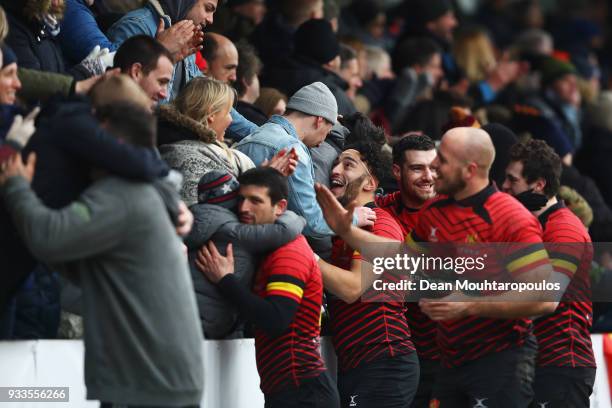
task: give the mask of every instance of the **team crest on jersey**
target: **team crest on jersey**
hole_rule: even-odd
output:
[[[436,399],[432,399],[429,404],[429,408],[439,408],[440,406],[440,401]]]
[[[465,242],[470,244],[479,242],[479,239],[477,234],[475,233],[473,234],[468,234],[465,239]]]
[[[432,242],[438,242],[437,232],[438,228],[436,227],[431,227],[429,238],[429,241]]]

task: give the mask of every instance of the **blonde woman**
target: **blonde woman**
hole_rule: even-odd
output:
[[[477,28],[472,28],[459,33],[454,42],[453,52],[456,57],[457,63],[465,72],[468,79],[472,82],[476,82],[488,79],[491,73],[497,65],[494,47],[488,35],[484,30]]]
[[[235,97],[233,87],[211,78],[199,77],[191,80],[172,103],[161,107],[159,112],[158,133],[161,154],[170,166],[183,174],[184,180],[181,192],[182,198],[189,207],[197,202],[197,186],[200,179],[204,174],[214,169],[224,169],[237,177],[243,172],[254,167],[252,160],[242,153],[229,148],[224,141],[225,132],[232,120],[230,113]]]

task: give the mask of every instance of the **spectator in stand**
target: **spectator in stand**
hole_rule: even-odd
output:
[[[387,20],[383,3],[377,0],[354,0],[348,7],[344,8],[341,14],[340,36],[352,36],[357,38],[367,45],[385,47],[384,37]]]
[[[112,65],[107,52],[93,51],[82,60],[72,67],[65,66],[64,56],[56,38],[61,30],[60,21],[63,16],[65,5],[63,0],[58,0],[53,2],[41,0],[30,0],[23,2],[18,2],[7,0],[2,0],[2,4],[7,12],[9,27],[9,33],[5,43],[12,47],[18,58],[22,67],[58,73],[66,73],[79,80],[103,73],[106,67]]]
[[[102,407],[125,405],[192,406],[200,403],[203,383],[202,358],[202,335],[198,327],[197,311],[193,289],[181,242],[171,222],[160,194],[151,184],[125,180],[99,171],[95,182],[76,200],[60,210],[54,210],[44,205],[29,186],[34,174],[35,157],[30,154],[26,168],[17,154],[0,174],[1,193],[17,228],[31,252],[45,263],[62,264],[73,262],[70,271],[77,273],[83,290],[85,334],[85,380],[88,398],[102,401]],[[119,112],[106,126],[126,143],[142,145],[146,149],[153,149],[155,125],[153,116],[141,107],[129,105],[115,105]],[[106,333],[113,333],[113,342],[105,339]],[[174,334],[160,337],[160,333]]]
[[[340,45],[328,21],[320,19],[312,19],[301,25],[294,35],[295,49],[294,55],[280,62],[270,66],[264,66],[262,81],[264,85],[274,87],[289,95],[293,95],[299,89],[314,82],[321,82],[325,84],[335,97],[338,105],[338,112],[342,115],[347,115],[355,112],[355,107],[346,94],[349,85],[338,75],[340,67]]]
[[[307,237],[317,240],[334,235],[323,219],[321,210],[316,201],[314,193],[314,165],[308,148],[318,146],[324,141],[336,122],[337,114],[336,100],[328,88],[320,81],[304,87],[294,94],[289,101],[285,115],[281,116],[274,116],[256,132],[236,145],[236,149],[245,153],[257,164],[271,158],[280,150],[286,148],[295,148],[299,158],[299,162],[295,173],[289,177],[289,208],[306,219],[307,223],[304,233]],[[354,219],[355,224],[370,224],[369,218],[373,215],[371,210],[361,206]]]
[[[114,60],[115,68],[119,68],[123,74],[130,76],[143,90],[151,100],[152,106],[156,105],[161,101],[166,99],[169,91],[168,87],[171,81],[173,69],[172,56],[168,50],[160,43],[151,37],[141,35],[130,38],[122,44],[117,53]]]
[[[257,51],[265,66],[278,62],[292,55],[294,50],[294,44],[293,37],[296,30],[305,22],[311,19],[321,19],[324,17],[323,10],[323,0],[278,0],[276,10],[268,12],[264,20],[255,30],[250,39],[251,43],[256,47]]]
[[[493,102],[496,98],[498,93],[510,83],[516,80],[521,73],[517,62],[501,59],[495,68],[490,72],[487,78],[478,82],[470,83],[459,66],[452,52],[452,48],[454,40],[454,31],[458,24],[450,0],[419,0],[405,3],[405,12],[408,30],[404,36],[426,36],[435,41],[443,49],[442,64],[445,74],[445,78],[456,91],[464,94],[468,91],[478,104],[487,104]]]
[[[14,54],[5,44],[0,55],[0,163],[4,164],[12,156],[21,150],[35,131],[34,120],[37,112],[35,111],[22,122],[23,110],[15,104],[16,100],[16,93],[21,85],[17,75],[17,62]],[[7,267],[7,272],[4,276],[2,288],[0,292],[0,338],[5,339],[14,337],[15,302],[10,300],[34,267],[33,261],[17,237],[16,232],[4,205],[0,202],[0,262]],[[45,334],[49,331],[45,330]]]
[[[217,285],[243,316],[256,325],[255,340],[256,359],[266,408],[281,408],[301,406],[316,406],[330,408],[339,408],[338,392],[327,371],[320,352],[320,324],[323,290],[321,274],[313,253],[303,236],[299,235],[296,239],[272,252],[264,260],[255,279],[255,293],[251,293],[236,277],[232,244],[227,245],[225,256],[217,250],[212,241],[198,253],[198,265],[207,278]],[[239,206],[240,221],[250,224],[269,224],[274,222],[286,211],[289,194],[286,179],[279,173],[271,169],[253,169],[239,177],[241,202]]]
[[[232,41],[226,37],[222,35],[214,33],[209,33],[204,37],[203,49],[200,51],[207,64],[203,72],[206,76],[211,77],[225,83],[232,85],[236,80],[236,71],[238,66],[239,60],[238,52],[236,47]]]
[[[195,53],[198,49],[201,38],[198,26],[202,29],[213,22],[213,15],[217,9],[218,0],[150,0],[145,7],[132,11],[123,17],[109,29],[108,35],[111,40],[120,43],[133,36],[141,34],[159,38],[162,43],[167,39],[172,39],[173,47],[166,46],[174,56],[175,65],[173,75],[168,85],[168,94],[164,102],[172,100],[191,79],[202,75],[195,61]],[[231,110],[232,120],[229,130],[233,139],[239,140],[250,134],[256,129],[256,125],[248,121],[233,109]]]
[[[218,250],[222,252],[232,242],[235,258],[235,276],[245,288],[251,288],[258,263],[258,258],[296,239],[305,225],[305,220],[290,211],[285,211],[274,223],[258,225],[240,222],[238,215],[239,202],[238,191],[240,187],[236,178],[225,170],[212,170],[203,176],[198,185],[198,203],[190,207],[194,215],[194,223],[192,231],[185,241],[189,249],[189,260],[204,336],[212,339],[242,337],[243,325],[237,310],[223,295],[216,286],[202,276],[195,263],[198,250],[210,240],[214,242]]]
[[[581,114],[581,97],[578,87],[575,67],[571,64],[552,57],[547,57],[541,60],[537,69],[541,74],[542,82],[539,94],[528,97],[524,105],[514,109],[516,113],[514,123],[518,131],[529,131],[534,137],[543,139],[554,148],[556,152],[562,159],[564,164],[571,165],[573,161],[573,156],[582,143]]]
[[[393,68],[396,75],[396,81],[385,106],[385,112],[390,123],[393,134],[397,134],[405,116],[418,100],[425,98],[429,99],[433,97],[433,90],[437,88],[444,76],[442,68],[442,50],[435,42],[428,38],[423,37],[419,38],[408,38],[396,47],[393,62]]]
[[[159,142],[161,155],[171,167],[181,172],[184,178],[180,195],[189,207],[197,202],[197,189],[200,178],[209,171],[215,169],[224,169],[236,177],[254,166],[253,161],[239,150],[230,149],[224,142],[225,132],[231,121],[230,110],[234,102],[234,90],[228,85],[211,78],[195,78],[188,84],[171,104],[163,105],[159,111]]]
[[[238,67],[236,73],[236,81],[233,83],[237,93],[237,99],[236,110],[246,118],[258,126],[262,125],[268,120],[268,116],[257,107],[254,104],[260,96],[260,87],[259,76],[262,67],[261,62],[257,56],[253,47],[247,43],[238,43]]]
[[[348,45],[340,44],[340,61],[341,59],[339,75],[348,85],[346,92],[349,99],[354,102],[357,92],[363,85],[363,83],[361,79],[359,63],[356,52]]]
[[[460,30],[457,34],[453,46],[453,55],[455,56],[457,64],[463,71],[470,82],[477,82],[487,79],[497,63],[494,46],[486,31],[478,27]]]
[[[93,12],[90,8],[93,4],[95,0],[65,0],[65,10],[61,24],[61,29],[58,37],[59,43],[66,58],[73,66],[81,61],[98,45],[101,49],[107,48],[111,52],[117,51],[118,45],[109,40],[99,27]]]
[[[261,87],[259,98],[255,101],[254,105],[266,115],[268,119],[275,115],[283,115],[286,110],[286,106],[288,99],[286,95],[274,88]]]
[[[340,10],[338,4],[336,0],[324,0],[324,19],[330,22],[331,25],[334,32],[338,34],[339,26],[339,22]]]
[[[232,41],[236,43],[241,40],[246,39],[250,36],[258,25],[262,23],[267,11],[265,0],[227,0],[225,7],[220,7],[215,18],[213,23],[210,27],[210,31],[219,33],[225,35]]]
[[[364,73],[365,79],[356,99],[356,104],[361,112],[368,113],[372,113],[372,117],[380,115],[380,110],[384,105],[386,97],[391,91],[394,84],[393,80],[394,76],[392,69],[392,64],[390,55],[383,48],[376,46],[364,46],[364,51],[366,68]]]
[[[587,128],[584,133],[589,136],[585,138],[583,147],[579,153],[576,165],[589,176],[592,177],[600,188],[606,202],[612,204],[612,180],[609,176],[612,170],[609,159],[612,154],[612,91],[606,90],[601,93],[596,104],[589,107],[586,113],[586,120]]]

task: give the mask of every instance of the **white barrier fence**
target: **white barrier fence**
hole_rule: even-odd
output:
[[[98,402],[85,400],[85,386],[83,380],[83,344],[79,341],[44,340],[44,341],[0,342],[0,387],[70,387],[70,401],[66,403],[44,403],[59,407],[95,408],[99,406]],[[205,387],[201,406],[207,408],[252,408],[263,407],[263,396],[259,389],[259,379],[255,364],[254,344],[252,339],[245,340],[205,341],[203,346],[204,358]],[[603,354],[603,335],[594,335],[592,338],[598,366],[597,376],[594,390],[591,400],[591,408],[612,408],[606,366]],[[0,402],[0,407],[40,407],[42,403]],[[323,352],[326,357],[333,355],[328,341],[323,341]],[[331,356],[327,361],[334,361]]]

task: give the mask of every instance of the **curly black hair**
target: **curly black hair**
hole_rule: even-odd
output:
[[[379,182],[391,173],[391,164],[389,161],[387,156],[383,154],[379,145],[371,142],[360,141],[345,146],[343,150],[353,149],[359,152],[362,159],[366,164],[370,172]]]
[[[341,124],[347,128],[350,132],[350,135],[346,138],[346,143],[356,143],[361,141],[377,143],[380,146],[384,145],[386,141],[384,129],[375,125],[367,116],[360,112],[355,113],[345,117],[340,120]]]
[[[409,133],[394,145],[392,149],[393,163],[400,165],[404,164],[405,157],[404,152],[409,150],[426,151],[435,149],[435,143],[432,138],[426,135],[417,133]]]
[[[517,161],[523,163],[523,176],[529,184],[541,177],[546,183],[543,191],[546,196],[550,198],[558,194],[560,186],[560,181],[562,168],[560,156],[543,140],[532,139],[515,144],[510,150],[510,161]]]

